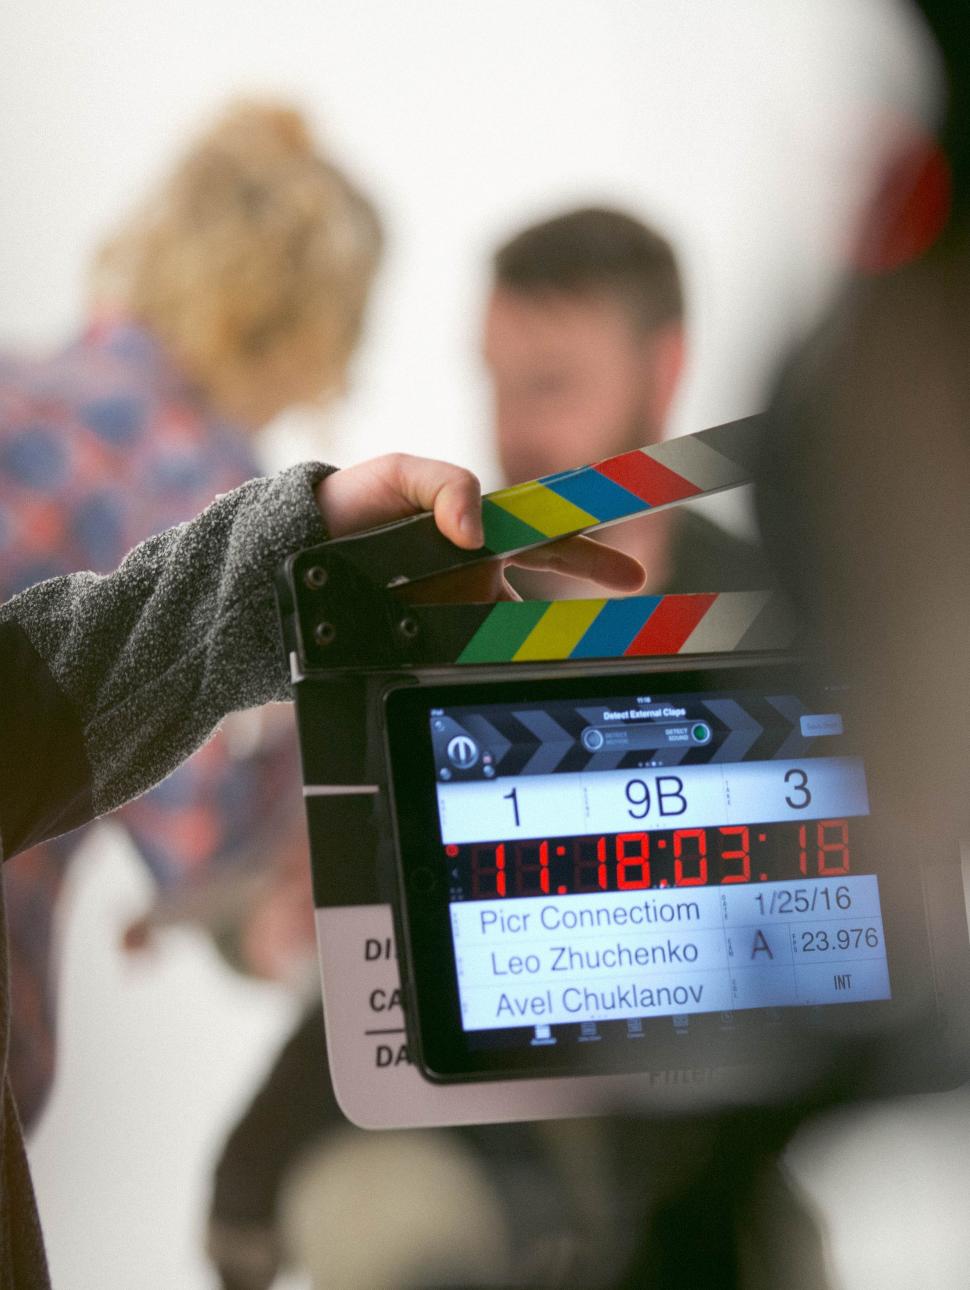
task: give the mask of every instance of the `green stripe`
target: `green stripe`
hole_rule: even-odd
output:
[[[482,514],[485,536],[485,546],[497,554],[513,551],[548,541],[548,537],[529,524],[521,520],[485,497],[482,504]]]
[[[548,607],[549,601],[510,601],[496,604],[485,621],[476,632],[457,659],[458,663],[475,663],[502,662],[510,660],[532,631]]]

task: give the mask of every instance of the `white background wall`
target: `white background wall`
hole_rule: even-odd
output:
[[[920,97],[916,54],[886,0],[488,0],[354,0],[195,0],[162,5],[140,0],[47,0],[3,7],[0,109],[4,194],[0,215],[0,339],[51,342],[78,321],[83,265],[98,237],[175,153],[186,133],[231,94],[265,88],[304,103],[343,159],[375,191],[393,238],[354,400],[342,417],[337,452],[342,462],[397,445],[461,457],[486,469],[485,408],[475,349],[486,257],[495,241],[527,219],[589,197],[623,201],[662,223],[685,258],[694,328],[693,362],[674,427],[694,429],[756,408],[764,372],[792,329],[825,293],[850,209],[869,170],[861,154],[870,115]]]
[[[663,225],[681,250],[689,288],[693,357],[672,428],[693,429],[755,410],[778,351],[827,296],[852,212],[872,169],[864,149],[872,122],[894,107],[926,103],[918,43],[889,0],[344,0],[169,0],[39,0],[0,8],[0,343],[53,344],[79,323],[84,264],[98,238],[175,153],[187,132],[231,94],[267,90],[303,103],[346,163],[378,197],[392,241],[351,399],[315,433],[314,453],[345,462],[393,447],[460,458],[495,482],[487,441],[487,402],[477,359],[477,331],[489,249],[522,222],[578,200],[621,201]],[[135,862],[107,833],[89,845],[75,877],[66,926],[62,1077],[32,1151],[57,1285],[66,1290],[191,1290],[211,1284],[196,1248],[211,1153],[290,1021],[289,1005],[278,993],[230,979],[203,943],[188,934],[171,935],[151,965],[123,963],[115,948],[119,925],[147,896]],[[308,423],[295,417],[273,443],[277,458],[308,444]],[[915,1275],[897,1258],[883,1271],[880,1286],[951,1283]],[[817,1163],[815,1178],[838,1190],[847,1176]],[[860,1247],[848,1232],[845,1259]]]

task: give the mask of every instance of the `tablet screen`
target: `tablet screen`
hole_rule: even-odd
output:
[[[573,1064],[608,1070],[637,1064],[636,1046],[778,1024],[790,1011],[878,1004],[893,997],[880,874],[869,844],[870,786],[836,686],[808,690],[786,670],[706,671],[523,686],[408,692],[389,705],[393,775],[398,803],[408,969],[414,980],[422,1051],[441,1074],[552,1068]]]

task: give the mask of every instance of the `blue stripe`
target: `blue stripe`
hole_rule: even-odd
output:
[[[572,651],[570,658],[608,658],[622,656],[627,647],[653,613],[662,598],[658,596],[638,596],[608,602]]]
[[[541,482],[564,498],[602,520],[606,521],[649,510],[649,505],[628,490],[589,467],[578,471],[567,472],[545,478]]]

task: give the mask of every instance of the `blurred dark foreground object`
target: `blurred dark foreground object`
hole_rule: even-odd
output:
[[[941,828],[954,837],[968,836],[967,768],[970,764],[970,366],[970,243],[962,238],[896,273],[854,286],[837,313],[787,368],[774,401],[759,494],[760,521],[773,562],[794,600],[815,654],[851,679],[872,772],[890,789],[890,810],[907,829]]]
[[[970,812],[965,778],[970,759],[970,295],[970,10],[952,0],[915,0],[942,62],[944,115],[937,140],[914,129],[900,136],[899,147],[857,239],[856,262],[866,270],[847,285],[841,303],[784,367],[772,403],[758,495],[760,523],[770,559],[800,612],[802,624],[821,662],[832,661],[853,682],[874,771],[891,790],[895,814],[918,833],[926,823],[965,840]]]

